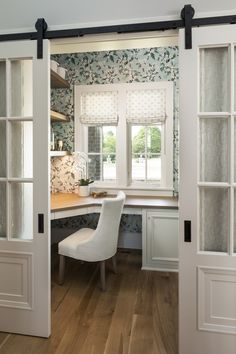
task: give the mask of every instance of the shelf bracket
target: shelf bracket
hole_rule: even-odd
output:
[[[43,57],[43,40],[45,37],[45,33],[47,29],[47,24],[44,18],[39,18],[36,22],[35,27],[37,31],[37,57],[38,59],[42,59]]]
[[[192,20],[195,12],[194,8],[190,5],[185,5],[181,12],[181,18],[182,18],[184,22],[185,32],[185,49],[192,49]]]

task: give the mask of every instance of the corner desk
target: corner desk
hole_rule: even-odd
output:
[[[122,214],[142,215],[142,269],[150,270],[173,271],[178,271],[178,199],[174,197],[131,196],[127,196]],[[76,194],[70,193],[56,193],[51,195],[51,220],[55,220],[70,217],[100,212],[103,199],[112,196],[108,196],[103,198],[84,197],[80,197]]]

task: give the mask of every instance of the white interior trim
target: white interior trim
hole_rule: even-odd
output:
[[[74,53],[99,51],[118,50],[130,49],[139,48],[162,47],[167,46],[178,46],[178,30],[171,30],[173,31],[157,32],[127,33],[128,34],[116,34],[90,35],[82,37],[63,39],[57,39],[51,41],[51,54]]]

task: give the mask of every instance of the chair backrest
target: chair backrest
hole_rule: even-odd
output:
[[[116,253],[118,240],[118,235],[121,216],[125,200],[125,193],[120,190],[115,198],[108,198],[104,199],[98,224],[96,230],[95,229],[94,241],[97,245],[97,246],[101,251],[104,256],[104,259],[107,259],[111,257]]]

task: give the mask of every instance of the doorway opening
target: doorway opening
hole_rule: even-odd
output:
[[[99,191],[105,190],[112,194],[123,188],[127,195],[139,195],[148,197],[178,194],[178,39],[176,31],[171,31],[162,36],[152,33],[125,35],[105,35],[86,38],[51,41],[51,59],[56,71],[66,73],[65,77],[69,87],[52,88],[51,93],[52,124],[51,137],[51,145],[54,151],[51,151],[51,193],[78,193],[78,187],[75,183],[78,176],[75,164],[75,157],[71,152],[87,153],[89,157],[88,169],[89,177],[96,178],[96,183],[92,190]],[[165,348],[168,353],[178,353],[178,279],[177,274],[178,262],[176,253],[177,239],[167,249],[167,255],[161,255],[166,264],[147,259],[145,265],[142,257],[143,247],[142,236],[155,230],[145,228],[144,224],[150,217],[154,220],[155,214],[151,215],[145,208],[133,209],[122,216],[119,243],[118,264],[119,274],[114,276],[109,270],[109,262],[107,269],[107,293],[101,293],[99,286],[98,268],[96,264],[83,264],[72,259],[68,260],[66,280],[64,286],[60,287],[57,282],[58,263],[57,244],[65,237],[84,227],[96,228],[99,214],[95,209],[85,215],[55,218],[52,222],[52,336],[58,336],[57,325],[59,313],[65,312],[68,303],[72,301],[73,306],[65,319],[64,328],[66,335],[60,344],[68,345],[66,337],[70,339],[75,328],[86,327],[86,331],[77,338],[76,345],[82,345],[83,351],[98,344],[101,352],[110,353],[121,345],[134,353],[141,347],[144,352],[151,348]],[[141,170],[145,171],[145,155],[138,147],[132,160],[132,147],[138,139],[148,140],[147,126],[142,124],[131,127],[131,132],[126,132],[126,137],[131,139],[131,144],[127,143],[127,151],[131,156],[131,160],[127,161],[126,170],[130,169],[131,175],[137,176],[138,183],[132,185],[132,178],[127,179],[127,185],[117,186],[115,175],[117,161],[116,156],[119,141],[115,126],[84,127],[80,124],[76,92],[86,85],[98,90],[110,84],[110,89],[117,85],[162,83],[170,81],[173,85],[172,117],[173,121],[171,137],[174,148],[173,159],[174,168],[172,172],[172,187],[164,189],[157,185],[155,178],[149,184]],[[154,159],[160,160],[159,156],[152,157],[149,152],[146,167],[151,162],[150,175],[159,176],[162,172]],[[172,226],[178,229],[176,217]],[[78,312],[78,318],[73,317],[73,311]],[[140,331],[145,333],[143,340],[140,337]],[[153,152],[160,152],[155,144]],[[162,272],[146,270],[156,268]],[[114,140],[116,136],[116,152],[114,149]],[[79,300],[74,302],[76,292]],[[158,145],[158,137],[153,143]],[[121,313],[125,313],[124,318],[120,318]],[[159,137],[166,138],[166,133]],[[159,340],[153,338],[158,334]]]

